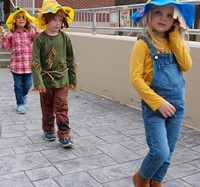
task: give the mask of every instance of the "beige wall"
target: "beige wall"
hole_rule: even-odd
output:
[[[140,109],[140,98],[133,88],[130,83],[129,76],[129,60],[132,49],[136,38],[132,37],[113,36],[103,35],[93,35],[85,33],[70,33],[69,34],[72,41],[77,62],[79,63],[78,74],[78,84],[81,89],[87,90],[96,94],[119,102],[126,105],[135,107]],[[192,127],[200,130],[200,104],[199,100],[200,94],[199,78],[200,72],[200,64],[199,60],[200,56],[200,43],[196,42],[191,43],[191,53],[193,60],[193,68],[186,75],[186,114],[185,125],[192,126]]]

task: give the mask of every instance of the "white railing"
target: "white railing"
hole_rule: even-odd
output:
[[[93,31],[91,32],[95,35],[97,30],[108,30],[119,31],[136,32],[136,33],[141,31],[143,29],[139,27],[139,25],[134,23],[132,19],[130,17],[132,14],[134,12],[139,8],[145,4],[132,4],[130,5],[121,6],[103,7],[99,8],[83,9],[75,9],[75,15],[74,20],[70,26],[70,28],[83,29],[88,29]],[[189,31],[190,34],[199,35],[200,35],[200,29],[192,27]],[[188,2],[194,5],[200,5],[200,0],[196,0],[196,1],[191,0],[189,1],[186,0],[181,2]]]
[[[132,13],[136,11],[139,8],[145,4],[132,4],[130,5],[119,6],[103,7],[99,8],[81,9],[75,9],[75,14],[73,22],[70,24],[70,28],[79,29],[84,29],[91,30],[93,34],[97,34],[96,33],[97,30],[118,31],[122,31],[127,32],[128,37],[131,33],[137,33],[141,31],[143,29],[133,22],[133,21],[130,17]],[[35,16],[37,16],[36,11],[37,11],[41,10],[39,8],[35,8],[35,0],[15,0],[15,4],[14,5],[13,0],[10,0],[10,1],[14,8],[16,6],[22,7],[25,9],[30,13]],[[190,34],[199,35],[200,35],[200,29],[192,27],[189,31]],[[194,5],[200,5],[200,0],[184,0],[181,2],[188,2]]]
[[[11,3],[14,8],[15,6],[15,5],[13,1],[11,0],[10,0],[10,4]]]

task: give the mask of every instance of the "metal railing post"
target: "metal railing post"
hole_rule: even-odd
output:
[[[35,16],[35,0],[32,0],[32,15]]]
[[[19,0],[15,0],[15,5],[18,6],[19,6],[18,1]]]
[[[12,0],[10,0],[10,4],[11,3],[14,8],[15,6]]]
[[[92,34],[95,35],[96,35],[96,11],[94,9],[93,13],[93,17],[92,28]]]

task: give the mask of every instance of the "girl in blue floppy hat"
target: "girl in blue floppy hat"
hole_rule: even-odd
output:
[[[144,28],[142,35],[139,36],[134,46],[130,60],[130,79],[133,86],[142,98],[141,104],[147,144],[148,144],[149,150],[143,161],[139,170],[134,174],[133,179],[135,187],[160,187],[169,167],[172,154],[173,153],[179,137],[184,116],[185,106],[185,100],[184,96],[185,92],[185,81],[183,76],[184,72],[190,69],[192,65],[192,60],[189,54],[185,39],[187,35],[188,28],[191,27],[194,21],[194,14],[195,10],[193,5],[180,2],[177,0],[149,0],[147,3],[131,16],[135,22],[139,23]]]

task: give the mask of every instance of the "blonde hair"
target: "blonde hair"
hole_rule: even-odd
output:
[[[139,23],[142,28],[143,26],[143,29],[142,34],[152,43],[155,48],[159,50],[160,49],[162,49],[161,44],[156,38],[154,34],[153,27],[152,29],[151,22],[151,17],[152,7],[151,9],[146,15],[145,14],[143,18],[141,18]],[[189,34],[188,32],[189,28],[185,29],[181,27],[179,32],[181,37],[181,39],[183,42],[188,52],[190,50],[188,44],[189,38]],[[166,34],[166,38],[168,41],[169,37],[169,31],[167,31]]]
[[[16,18],[19,13],[22,13],[24,17],[26,20],[26,25],[23,27],[29,30],[30,29],[31,29],[32,24],[31,23],[27,17],[25,13],[26,12],[20,11],[22,12],[19,12],[15,15],[13,23],[11,28],[10,29],[11,33],[12,32],[16,31],[17,27],[16,22]]]

